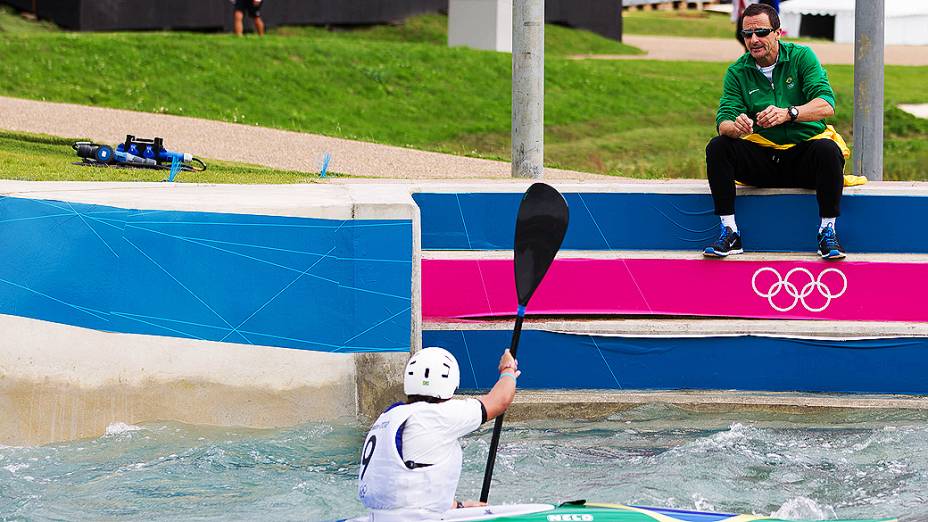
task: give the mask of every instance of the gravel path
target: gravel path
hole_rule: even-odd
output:
[[[711,38],[693,38],[635,35],[625,34],[622,42],[637,47],[645,51],[645,55],[574,55],[579,59],[634,59],[682,61],[705,61],[732,62],[743,53],[743,49],[735,40],[733,35],[731,39]],[[886,65],[928,66],[928,46],[907,46],[891,45],[885,47],[884,60]],[[802,43],[812,48],[823,64],[853,64],[854,56],[854,45],[826,42]]]
[[[330,171],[362,177],[402,179],[511,179],[511,163],[457,156],[268,128],[185,117],[0,97],[0,128],[72,138],[88,138],[96,142],[114,145],[124,140],[127,134],[150,138],[156,136],[164,137],[169,147],[202,157],[261,165],[281,169],[315,173],[319,171],[324,153],[329,152],[332,157],[329,167]],[[626,178],[555,169],[545,169],[545,179],[582,181],[587,180],[629,182]]]
[[[900,104],[898,107],[902,110],[907,112],[920,118],[924,118],[928,119],[928,104]]]

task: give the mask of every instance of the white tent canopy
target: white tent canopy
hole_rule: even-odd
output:
[[[826,24],[833,34],[834,41],[841,43],[854,43],[855,0],[790,0],[781,2],[780,13],[782,26],[789,36],[804,36],[808,34],[816,35],[809,27],[821,27]],[[885,44],[900,45],[928,45],[928,0],[885,0]]]

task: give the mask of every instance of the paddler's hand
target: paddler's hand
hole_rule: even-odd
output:
[[[478,507],[483,507],[488,505],[487,503],[478,501],[471,500],[467,500],[460,503],[462,508]]]
[[[518,369],[518,364],[508,349],[503,352],[498,367],[500,374],[499,379],[487,394],[477,398],[483,404],[486,414],[484,421],[492,420],[505,412],[514,399],[516,388],[516,382],[518,377],[521,373]]]
[[[498,369],[500,373],[507,371],[511,372],[517,377],[522,373],[518,369],[518,363],[516,359],[512,357],[510,350],[506,349],[503,353],[501,357]]]

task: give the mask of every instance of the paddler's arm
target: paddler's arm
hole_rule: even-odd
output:
[[[500,377],[494,386],[487,394],[477,398],[483,405],[486,412],[486,418],[484,421],[492,420],[505,412],[512,402],[516,391],[516,380],[521,373],[518,369],[517,362],[512,356],[508,349],[504,351],[499,364]]]

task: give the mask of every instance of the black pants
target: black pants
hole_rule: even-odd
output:
[[[714,202],[716,215],[734,215],[735,180],[751,186],[769,188],[799,188],[816,189],[820,217],[838,217],[840,213],[840,201],[843,190],[843,177],[844,159],[840,149],[836,143],[828,139],[809,140],[782,151],[758,145],[748,141],[720,135],[712,139],[706,149],[707,174]]]

